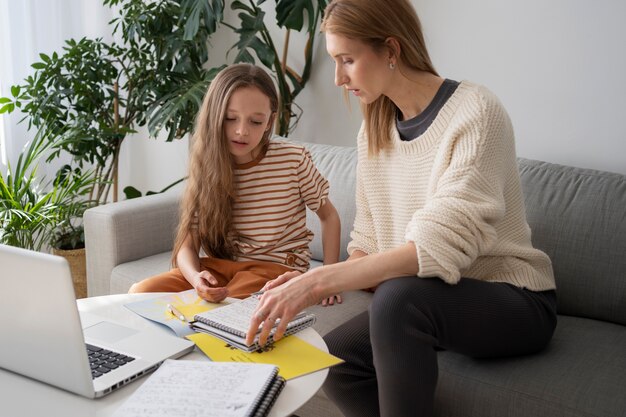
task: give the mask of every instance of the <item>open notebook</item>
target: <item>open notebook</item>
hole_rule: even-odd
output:
[[[163,415],[181,417],[262,417],[267,415],[284,386],[285,380],[278,375],[278,369],[275,365],[198,361],[177,361],[167,360],[116,412],[113,417],[149,417]]]
[[[259,298],[255,294],[243,300],[239,300],[216,309],[194,315],[194,321],[190,325],[194,330],[209,333],[225,341],[231,345],[247,352],[255,351],[262,348],[258,343],[258,333],[253,344],[248,347],[245,343],[245,339],[250,323],[251,318],[259,302]],[[312,325],[316,320],[315,315],[302,312],[290,321],[285,332],[285,336],[295,333]],[[268,343],[273,342],[273,335],[279,322],[277,320],[269,336]]]

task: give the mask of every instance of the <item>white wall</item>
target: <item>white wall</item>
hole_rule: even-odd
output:
[[[187,175],[188,145],[188,137],[170,142],[166,142],[167,135],[164,131],[160,138],[149,138],[146,128],[141,128],[138,133],[126,137],[122,145],[119,164],[119,187],[118,200],[124,200],[125,196],[123,192],[124,187],[130,185],[136,188],[145,195],[149,191],[158,192],[171,184]],[[177,185],[172,189],[179,189],[183,187],[183,183]]]

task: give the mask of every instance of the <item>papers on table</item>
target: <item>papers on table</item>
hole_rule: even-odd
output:
[[[277,368],[272,365],[233,363],[222,363],[203,361],[167,360],[116,412],[113,417],[241,417],[266,415],[284,385],[284,380],[277,376]]]

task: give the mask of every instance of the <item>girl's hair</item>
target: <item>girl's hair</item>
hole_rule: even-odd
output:
[[[235,91],[242,88],[256,88],[269,98],[272,115],[278,108],[278,98],[274,84],[270,76],[261,68],[248,64],[235,64],[222,69],[212,81],[204,97],[202,106],[196,118],[189,164],[188,180],[181,204],[179,224],[172,257],[172,264],[177,265],[176,258],[185,240],[196,227],[200,246],[208,256],[224,259],[234,259],[235,250],[232,244],[232,207],[235,195],[235,189],[233,169],[234,160],[230,152],[224,129],[224,123],[229,101]],[[271,126],[266,132],[259,144],[262,156],[267,151],[272,130]]]
[[[405,66],[414,70],[423,71],[438,75],[430,59],[425,43],[420,22],[415,10],[408,0],[334,0],[326,7],[321,28],[323,32],[343,36],[354,40],[358,40],[370,46],[376,52],[381,52],[390,47],[384,42],[389,38],[395,38],[400,46],[400,53],[397,58]],[[386,96],[382,96],[373,102],[361,105],[365,123],[365,130],[368,136],[369,154],[376,154],[390,144],[391,140],[390,130],[395,119],[396,107],[392,101]]]

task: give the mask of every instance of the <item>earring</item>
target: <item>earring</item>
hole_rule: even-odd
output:
[[[389,68],[390,70],[394,70],[395,68],[395,64],[392,62],[389,63]]]

